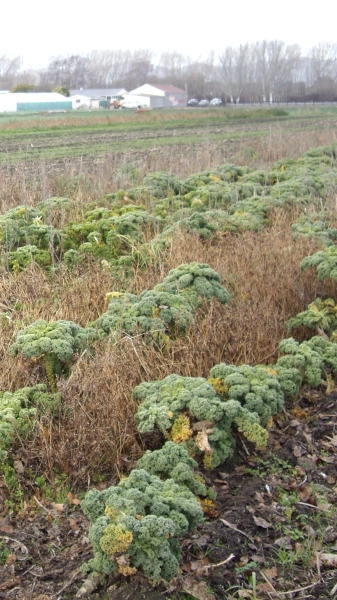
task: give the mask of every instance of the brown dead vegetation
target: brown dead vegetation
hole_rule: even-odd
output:
[[[270,218],[269,227],[260,233],[248,232],[239,236],[219,234],[204,242],[195,236],[178,235],[163,255],[154,257],[145,270],[135,268],[134,277],[127,281],[112,275],[91,259],[69,272],[63,268],[49,274],[35,266],[16,275],[3,271],[0,277],[0,390],[14,390],[43,381],[44,375],[37,365],[10,356],[9,348],[19,330],[38,319],[54,320],[61,319],[72,320],[83,326],[95,319],[107,309],[105,294],[113,289],[139,293],[156,285],[173,267],[192,261],[206,262],[221,275],[223,285],[231,292],[232,301],[223,307],[215,301],[201,309],[194,328],[186,336],[172,341],[170,348],[157,351],[141,337],[123,338],[115,346],[108,340],[97,344],[94,353],[81,355],[73,365],[70,379],[57,382],[62,401],[59,417],[53,420],[46,418],[36,425],[34,439],[22,442],[18,453],[26,462],[53,479],[55,471],[66,473],[72,483],[87,481],[101,473],[108,473],[111,478],[128,469],[141,451],[142,443],[136,432],[133,416],[136,407],[132,400],[132,390],[140,381],[158,379],[175,372],[187,376],[207,376],[210,367],[222,361],[237,364],[271,363],[277,358],[279,340],[289,335],[284,328],[285,321],[302,310],[317,297],[335,297],[336,285],[330,282],[320,282],[311,270],[301,273],[299,265],[302,258],[317,250],[316,242],[302,238],[292,239],[291,224],[297,218],[296,208],[276,209]],[[288,156],[296,157],[310,147],[336,141],[336,130],[324,126],[297,135],[281,130],[281,124],[274,125],[269,136],[250,138],[247,153],[247,139],[225,144],[204,144],[183,148],[162,148],[157,150],[37,165],[19,165],[0,169],[1,213],[18,204],[34,204],[42,196],[67,195],[76,202],[78,216],[84,212],[88,203],[111,191],[133,185],[126,170],[122,177],[116,175],[128,164],[135,164],[141,180],[145,173],[164,169],[182,179],[193,172],[213,167],[225,161],[268,169],[275,160]],[[331,213],[334,209],[334,198],[331,198]]]
[[[336,294],[335,283],[320,282],[311,271],[300,272],[300,260],[317,249],[316,244],[303,238],[293,241],[290,226],[295,214],[287,209],[279,209],[271,216],[269,229],[258,233],[250,232],[237,236],[219,234],[204,242],[195,236],[179,235],[166,252],[144,271],[136,269],[134,279],[128,282],[127,290],[136,293],[152,288],[172,269],[183,263],[195,261],[208,263],[221,274],[223,285],[231,292],[232,301],[224,307],[214,301],[200,309],[195,328],[186,336],[173,340],[169,349],[156,350],[141,336],[122,338],[114,345],[108,340],[99,343],[92,354],[85,353],[73,364],[70,379],[57,382],[63,405],[57,419],[44,418],[37,424],[34,439],[22,442],[21,452],[27,461],[52,479],[56,470],[66,474],[73,483],[94,478],[101,473],[107,473],[112,478],[129,469],[142,451],[142,442],[137,434],[133,418],[136,407],[132,399],[132,390],[139,382],[162,378],[174,372],[187,376],[206,376],[213,365],[222,362],[237,364],[271,363],[277,358],[279,340],[289,335],[284,328],[285,321],[302,310],[317,296],[330,297]],[[5,274],[0,283],[1,297],[19,299],[23,307],[14,311],[11,319],[2,318],[0,326],[1,351],[0,380],[2,389],[15,389],[40,382],[44,376],[38,366],[9,356],[9,347],[18,329],[39,318],[72,320],[83,325],[93,320],[106,309],[105,293],[113,289],[125,289],[125,283],[114,279],[95,262],[89,262],[74,272],[58,272],[50,276],[35,267],[16,276]]]
[[[102,195],[131,187],[140,183],[146,174],[156,171],[170,172],[182,180],[195,172],[214,168],[224,162],[248,166],[254,169],[269,169],[274,162],[285,157],[296,158],[311,147],[331,144],[337,140],[336,122],[334,118],[323,120],[318,118],[308,122],[303,117],[303,128],[290,121],[285,128],[285,122],[270,122],[268,135],[257,135],[259,127],[257,123],[248,121],[236,129],[242,131],[242,137],[233,137],[233,127],[231,123],[223,132],[223,139],[215,142],[208,139],[208,133],[206,129],[201,142],[189,145],[157,146],[154,133],[153,148],[93,156],[89,154],[84,156],[7,164],[0,164],[0,213],[4,213],[11,207],[19,204],[34,205],[38,202],[52,196],[67,196],[76,201],[79,210],[84,210],[89,202],[101,200]],[[137,171],[136,178],[130,176],[129,165]],[[139,116],[143,118],[148,118],[147,114]]]

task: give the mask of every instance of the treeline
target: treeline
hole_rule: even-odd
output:
[[[337,42],[324,42],[312,47],[305,55],[298,44],[288,45],[279,40],[265,41],[229,46],[218,55],[214,51],[210,51],[207,57],[194,60],[176,51],[163,52],[159,55],[148,49],[131,50],[94,50],[85,55],[76,54],[67,56],[61,55],[50,58],[47,66],[41,69],[26,71],[22,69],[22,58],[18,56],[10,60],[6,55],[0,56],[0,89],[9,90],[15,85],[24,83],[33,85],[37,91],[48,91],[58,86],[71,89],[90,88],[123,87],[129,91],[145,83],[170,83],[183,89],[187,89],[189,97],[208,98],[219,96],[231,102],[311,100],[337,100]]]

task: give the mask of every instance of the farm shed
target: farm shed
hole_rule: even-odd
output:
[[[91,99],[86,96],[80,94],[70,95],[69,99],[72,103],[72,108],[75,109],[84,108],[88,108],[88,110],[91,106],[90,104],[90,100]]]
[[[111,102],[112,100],[117,99],[128,92],[123,88],[103,88],[101,89],[88,89],[70,90],[70,98],[72,102],[73,108],[87,107],[88,108],[99,108],[101,101],[107,101]]]
[[[38,111],[41,110],[45,111],[52,110],[67,110],[72,109],[72,103],[69,99],[62,95],[57,93],[13,93],[0,94],[0,112]]]
[[[142,103],[152,108],[174,108],[185,107],[187,104],[187,95],[185,91],[169,84],[165,85],[155,85],[145,84],[129,92],[130,95],[144,98],[144,102]],[[145,102],[145,98],[148,98],[149,100]]]

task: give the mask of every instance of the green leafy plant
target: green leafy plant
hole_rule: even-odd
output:
[[[87,569],[107,574],[117,571],[125,575],[134,574],[140,567],[145,576],[155,582],[172,579],[178,572],[181,549],[176,537],[195,527],[202,520],[203,514],[202,509],[194,494],[185,486],[177,484],[173,479],[162,480],[143,469],[131,471],[130,475],[116,486],[111,487],[101,492],[96,489],[88,491],[81,505],[83,511],[91,521],[89,536],[94,552],[94,558],[89,561]]]
[[[313,255],[305,257],[301,262],[301,269],[302,271],[309,267],[317,267],[317,274],[319,279],[323,280],[329,277],[335,281],[337,281],[337,246],[330,246],[318,252]]]
[[[210,372],[210,381],[225,400],[230,399],[239,401],[248,411],[258,414],[262,426],[266,426],[271,417],[276,414],[282,409],[284,402],[284,396],[279,382],[276,376],[266,368],[262,366],[252,367],[248,365],[244,365],[239,367],[222,363],[212,368]],[[219,382],[223,387],[223,393],[219,387]]]
[[[156,427],[174,442],[186,444],[190,452],[196,455],[204,453],[204,464],[208,469],[218,465],[228,457],[233,455],[235,443],[235,432],[239,431],[248,439],[259,446],[265,446],[268,434],[261,424],[266,425],[271,415],[279,411],[283,404],[283,396],[276,378],[269,375],[272,385],[259,386],[261,391],[250,392],[251,386],[248,379],[243,382],[243,378],[239,372],[234,371],[238,368],[220,365],[210,371],[213,376],[221,372],[222,379],[213,377],[208,381],[202,378],[183,377],[178,375],[170,375],[161,381],[143,383],[135,388],[133,396],[136,401],[140,401],[136,415],[137,426],[141,433],[152,431]]]
[[[53,411],[59,405],[59,395],[47,393],[46,385],[40,384],[34,387],[30,387],[22,388],[14,392],[5,391],[0,393],[0,460],[6,456],[6,451],[10,445],[15,433],[17,433],[21,436],[26,436],[31,430],[36,415],[46,411],[46,410]]]
[[[78,325],[71,321],[60,320],[47,322],[41,319],[28,326],[23,330],[19,331],[15,342],[10,349],[12,356],[20,353],[26,358],[41,361],[44,365],[49,383],[52,391],[56,392],[55,374],[61,374],[69,363],[74,353],[78,351],[82,346],[86,337],[83,329]]]
[[[286,394],[290,396],[297,395],[301,383],[307,383],[313,387],[318,387],[322,382],[322,378],[326,368],[331,369],[333,373],[337,373],[337,344],[331,342],[320,336],[315,336],[308,341],[300,343],[291,338],[282,340],[279,347],[282,354],[273,368],[277,372],[281,386]]]
[[[0,543],[0,565],[3,566],[6,564],[7,558],[8,558],[10,554],[10,550],[6,547],[6,543],[5,540],[1,540]]]
[[[300,326],[304,326],[315,329],[319,335],[324,337],[326,332],[331,335],[337,328],[337,307],[332,299],[328,299],[323,301],[318,297],[315,301],[308,305],[308,309],[300,313],[294,318],[288,320],[285,325],[289,329],[294,329]]]
[[[212,495],[211,491],[207,489],[201,477],[196,476],[194,470],[198,468],[198,464],[188,453],[187,449],[184,445],[169,441],[160,449],[152,451],[147,450],[138,461],[139,468],[144,469],[150,474],[159,476],[162,479],[173,479],[176,483],[184,485],[190,489],[195,495],[202,496]]]
[[[200,265],[196,263],[190,263],[179,267],[171,271],[167,277],[152,290],[143,292],[138,298],[132,294],[116,292],[109,294],[110,301],[107,311],[87,327],[88,331],[97,331],[98,336],[107,334],[114,331],[119,335],[121,331],[130,335],[150,333],[155,342],[163,334],[173,336],[177,332],[181,333],[194,323],[195,310],[201,305],[203,298],[210,299],[215,296],[222,303],[229,301],[229,295],[227,291],[220,283],[220,276],[207,265]]]
[[[164,280],[154,288],[154,291],[163,291],[172,294],[183,294],[193,306],[198,307],[201,303],[201,299],[204,298],[209,300],[214,297],[220,302],[224,304],[228,302],[230,298],[229,294],[225,288],[220,283],[220,275],[206,264],[191,262],[193,263],[183,264],[176,269],[172,269]]]
[[[58,93],[66,97],[70,97],[70,90],[66,87],[61,86],[57,86],[52,89],[52,92]]]
[[[21,247],[23,248],[28,246],[47,251],[51,248],[55,251],[59,249],[63,235],[61,231],[57,230],[50,222],[45,220],[47,216],[41,208],[36,208],[21,206],[11,209],[4,214],[0,216],[0,242],[3,246],[6,252],[15,252]]]
[[[328,213],[312,213],[310,214],[306,214],[301,216],[296,223],[292,224],[292,227],[294,238],[301,236],[318,239],[322,244],[324,246],[331,246],[337,238],[337,229],[331,229],[328,225]]]
[[[16,250],[12,252],[8,252],[3,255],[2,259],[2,263],[9,267],[13,272],[17,272],[20,270],[25,268],[30,265],[34,262],[42,267],[46,267],[50,266],[52,262],[52,258],[49,252],[45,250],[41,250],[33,245],[25,245],[27,246],[20,247]]]

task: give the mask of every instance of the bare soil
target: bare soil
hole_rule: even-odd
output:
[[[119,129],[112,126],[91,128],[67,129],[56,131],[18,132],[14,135],[5,133],[0,136],[0,159],[4,160],[7,165],[11,157],[14,164],[22,161],[27,162],[39,160],[44,157],[46,150],[51,150],[52,156],[58,148],[64,152],[67,147],[68,154],[75,150],[83,156],[92,155],[94,147],[101,148],[100,152],[104,151],[104,147],[112,152],[119,151],[123,152],[123,146],[137,143],[140,148],[142,142],[152,142],[153,146],[163,138],[174,138],[174,145],[189,144],[189,137],[197,138],[198,143],[203,142],[207,138],[215,140],[226,138],[249,138],[260,137],[282,131],[282,135],[288,136],[295,133],[301,135],[312,130],[332,130],[336,124],[336,118],[330,118],[322,120],[306,118],[302,120],[295,120],[284,118],[274,119],[257,119],[229,122],[225,120],[217,119],[215,123],[200,126],[197,122],[177,126],[173,124],[160,127],[153,126]]]
[[[270,435],[268,450],[256,454],[249,444],[239,440],[235,459],[226,462],[213,472],[203,473],[208,484],[217,491],[216,506],[206,515],[205,522],[182,540],[183,556],[180,576],[167,587],[152,588],[140,574],[130,579],[121,576],[102,581],[90,597],[94,600],[134,600],[142,598],[149,600],[192,598],[184,590],[194,591],[192,597],[207,600],[213,597],[219,600],[243,598],[252,598],[252,573],[256,574],[257,598],[261,600],[277,598],[295,600],[302,598],[337,599],[337,590],[330,596],[336,582],[337,568],[321,566],[317,552],[337,553],[337,523],[332,511],[337,498],[336,476],[337,450],[336,412],[337,391],[329,395],[306,388],[297,402],[275,419]],[[0,483],[0,547],[9,550],[6,562],[0,569],[0,598],[23,600],[71,600],[85,581],[79,566],[91,557],[91,548],[88,538],[88,522],[71,494],[65,503],[53,504],[40,497],[38,488],[28,493],[24,511],[15,515],[4,505],[8,494],[5,485]]]

